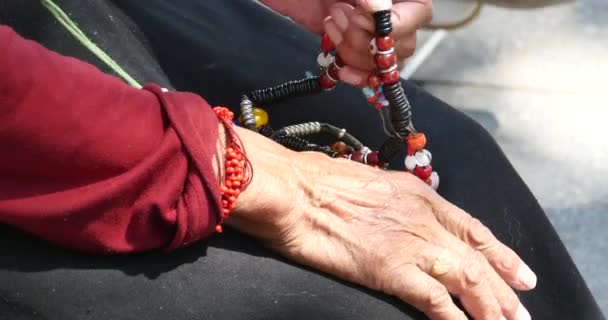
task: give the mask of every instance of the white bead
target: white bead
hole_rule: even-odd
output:
[[[374,37],[370,42],[370,52],[373,56],[374,55],[378,52],[376,41]]]
[[[416,166],[417,162],[416,163],[416,158],[413,156],[406,156],[405,161],[405,166],[407,170],[414,170]]]
[[[437,190],[438,186],[439,186],[440,180],[439,176],[437,172],[433,171],[430,177],[431,185],[429,186],[435,190]]]
[[[334,56],[330,54],[321,53],[318,55],[317,62],[321,67],[326,68],[330,66],[334,61]]]
[[[431,164],[432,157],[430,153],[430,152],[425,149],[419,151],[415,153],[415,157],[417,165],[421,167],[425,167]]]
[[[385,10],[390,10],[392,6],[393,2],[392,0],[374,0],[372,1],[366,1],[367,3],[367,9],[373,12],[375,12]]]
[[[163,92],[167,92],[170,91],[166,88],[161,88],[161,91]]]

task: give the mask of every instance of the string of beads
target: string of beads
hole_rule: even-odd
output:
[[[321,51],[317,57],[317,62],[320,68],[320,76],[296,81],[291,81],[274,87],[254,91],[244,96],[241,101],[242,122],[245,127],[258,132],[293,150],[300,151],[315,151],[322,152],[332,157],[341,157],[379,168],[386,168],[387,164],[406,149],[405,164],[407,171],[417,176],[436,190],[439,184],[439,177],[431,165],[432,155],[426,148],[426,136],[416,130],[413,124],[411,107],[400,81],[400,73],[392,35],[391,10],[392,1],[385,1],[382,8],[373,13],[375,24],[375,35],[370,42],[370,51],[373,56],[376,67],[376,71],[368,77],[366,85],[362,90],[368,103],[378,110],[383,128],[388,137],[376,152],[371,150],[344,129],[340,129],[329,124],[314,122],[293,125],[274,131],[267,125],[268,121],[261,121],[261,117],[255,114],[255,106],[268,105],[290,98],[333,90],[340,80],[339,72],[345,65],[328,36],[324,34],[321,40]],[[304,136],[327,134],[339,140],[330,147],[322,146],[306,141]]]

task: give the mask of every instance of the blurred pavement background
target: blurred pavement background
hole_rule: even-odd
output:
[[[495,138],[539,200],[570,252],[604,312],[608,313],[608,122],[608,21],[608,0],[581,0],[542,8],[525,10],[485,5],[479,17],[468,26],[443,35],[423,30],[419,36],[419,49],[432,38],[437,45],[427,58],[413,74],[412,79],[435,95],[479,121]],[[436,10],[444,10],[452,3],[460,0],[435,0]]]

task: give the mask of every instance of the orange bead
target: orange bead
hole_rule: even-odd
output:
[[[228,201],[231,203],[235,203],[237,199],[236,198],[235,196],[232,196],[228,198]]]
[[[235,173],[236,169],[237,168],[232,167],[228,167],[227,169],[226,167],[226,172],[230,174],[231,173]]]
[[[382,82],[387,85],[396,83],[399,81],[400,73],[398,69],[395,69],[395,70],[381,74]]]
[[[331,147],[333,151],[343,155],[348,153],[348,147],[344,142],[340,141],[337,141],[339,142],[334,143]]]
[[[386,51],[389,50],[394,47],[394,41],[392,37],[390,36],[385,36],[383,37],[376,37],[376,44],[378,49],[382,51]]]
[[[215,228],[216,232],[218,233],[222,233],[223,231],[222,227],[221,225],[217,225]]]
[[[393,52],[389,54],[375,54],[374,59],[376,64],[379,69],[387,69],[393,66],[397,61],[396,56]]]
[[[410,135],[409,135],[407,139],[408,143],[408,150],[412,150],[416,151],[424,149],[426,145],[427,141],[425,136],[424,133],[418,132],[418,133]]]

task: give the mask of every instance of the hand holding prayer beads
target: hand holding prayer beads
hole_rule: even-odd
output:
[[[372,11],[375,35],[370,42],[370,52],[373,58],[375,69],[366,79],[363,92],[368,102],[379,111],[385,131],[389,137],[378,151],[371,151],[344,131],[327,124],[309,123],[288,127],[275,131],[264,125],[264,134],[287,147],[299,151],[321,151],[333,157],[340,156],[375,167],[383,167],[397,154],[399,149],[407,148],[406,168],[436,190],[439,183],[439,175],[432,170],[430,152],[424,149],[426,142],[424,134],[417,132],[412,122],[411,108],[400,82],[400,75],[393,36],[392,15],[392,1],[374,1],[365,2],[369,5],[364,9]],[[338,43],[332,43],[331,34],[324,34],[321,41],[321,51],[316,59],[320,69],[320,77],[291,82],[272,88],[255,91],[243,97],[241,105],[245,125],[250,129],[258,131],[260,126],[254,113],[253,104],[273,103],[288,98],[323,91],[333,90],[341,79],[341,70],[348,67],[337,52]],[[345,148],[340,149],[318,146],[303,139],[305,135],[318,134],[324,132],[333,135],[337,138],[351,143],[348,154],[344,153]]]

